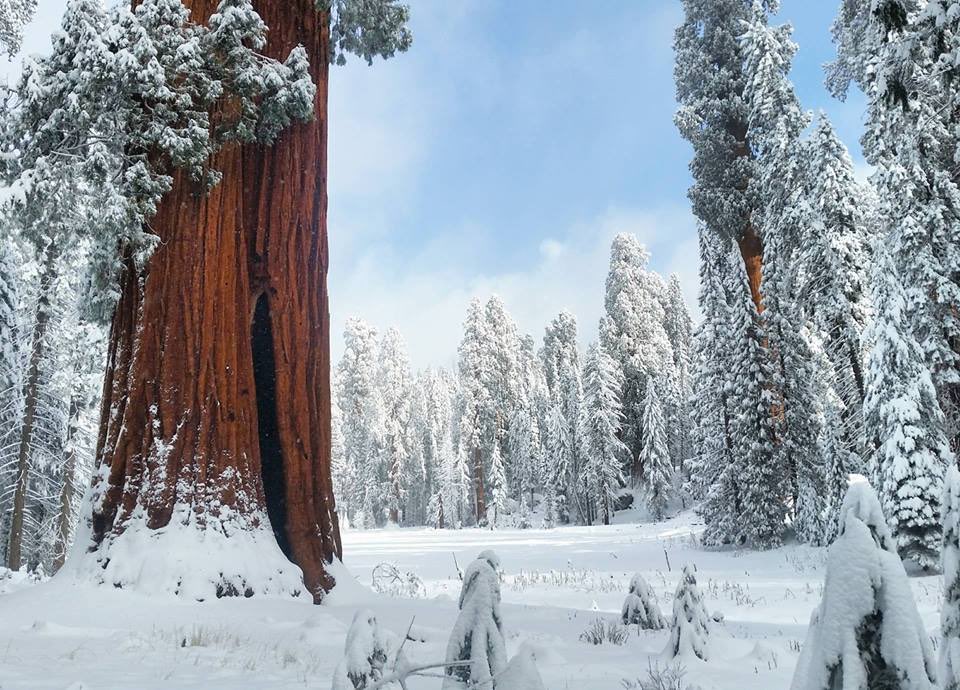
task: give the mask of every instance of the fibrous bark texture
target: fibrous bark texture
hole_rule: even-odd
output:
[[[738,243],[745,267],[752,299],[759,314],[764,311],[761,289],[763,265],[762,266],[763,245],[761,240],[752,227],[748,225]]]
[[[294,124],[271,146],[231,146],[218,153],[212,165],[223,172],[223,182],[206,195],[185,176],[178,176],[152,224],[160,245],[141,271],[127,259],[111,333],[98,450],[100,470],[95,477],[91,550],[108,560],[111,541],[126,530],[132,519],[143,520],[148,530],[159,530],[184,517],[205,530],[263,529],[268,512],[282,552],[302,570],[305,585],[317,601],[335,584],[326,566],[342,553],[330,475],[330,383],[326,213],[327,80],[329,59],[329,16],[317,11],[315,0],[257,0],[255,7],[270,28],[265,53],[282,61],[298,43],[306,47],[318,91],[314,121]],[[185,0],[194,21],[205,22],[216,8],[217,0]]]

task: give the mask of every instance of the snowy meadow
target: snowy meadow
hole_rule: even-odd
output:
[[[485,549],[494,549],[501,559],[504,632],[509,655],[531,648],[546,687],[552,690],[614,690],[631,681],[644,688],[651,669],[682,668],[683,688],[709,690],[774,690],[789,687],[810,616],[822,596],[826,550],[793,544],[767,552],[703,550],[697,543],[702,527],[689,512],[662,523],[560,528],[549,530],[467,530],[455,532],[420,528],[344,532],[347,570],[357,583],[342,583],[328,602],[319,607],[282,600],[225,600],[201,603],[75,584],[58,578],[35,586],[5,581],[0,586],[0,687],[7,690],[243,689],[329,688],[354,614],[360,607],[374,612],[384,627],[401,637],[410,632],[405,649],[412,663],[442,660],[457,614],[458,570]],[[663,613],[668,614],[683,564],[693,564],[709,613],[723,620],[712,627],[708,662],[688,654],[674,660],[664,657],[670,630],[644,631],[628,625],[622,640],[596,645],[585,639],[597,620],[616,625],[632,576],[638,572],[647,580]],[[424,588],[412,599],[410,591],[378,594],[371,587],[373,568],[386,562],[421,579]],[[941,590],[939,577],[911,578],[912,588],[925,625],[932,637],[937,632]],[[437,679],[411,679],[409,688],[426,689],[440,687]]]

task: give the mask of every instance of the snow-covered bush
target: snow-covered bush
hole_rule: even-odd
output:
[[[685,566],[675,594],[673,608],[673,620],[670,640],[666,653],[671,658],[693,655],[702,660],[708,660],[709,624],[709,616],[704,605],[702,595],[690,566]]]
[[[426,588],[421,578],[412,572],[402,570],[394,564],[388,563],[380,563],[372,570],[372,588],[379,593],[394,597],[417,598],[424,598],[426,594]]]
[[[616,621],[608,621],[600,617],[595,619],[579,637],[580,640],[597,646],[608,642],[617,646],[625,644],[629,636],[629,632],[625,626]]]
[[[866,483],[852,485],[844,504],[840,534],[829,550],[823,599],[811,618],[810,628],[793,679],[791,690],[822,690],[829,688],[864,690],[932,690],[935,686],[934,664],[929,641],[918,613],[902,561],[894,550],[876,496]]]
[[[944,599],[941,614],[941,625],[942,643],[940,653],[939,679],[945,690],[960,690],[960,471],[955,466],[951,466],[946,475],[942,502],[943,544],[941,555]]]
[[[648,661],[648,670],[646,678],[634,680],[623,680],[623,687],[627,690],[698,690],[693,686],[687,686],[684,681],[686,670],[681,666],[668,665],[663,667]]]
[[[472,663],[446,667],[443,690],[461,690],[469,682],[484,688],[484,683],[492,685],[491,681],[507,666],[507,660],[500,609],[501,593],[498,573],[499,559],[494,552],[488,550],[483,552],[467,568],[463,577],[463,585],[459,601],[460,612],[449,640],[446,657],[446,663],[470,662]]]
[[[622,608],[621,620],[624,625],[636,625],[645,630],[659,630],[665,628],[665,621],[657,604],[653,592],[643,577],[638,573],[631,579],[629,591]]]
[[[345,655],[334,672],[332,690],[363,690],[381,679],[395,669],[404,665],[403,660],[398,651],[394,651],[396,646],[394,636],[381,629],[374,614],[368,610],[361,610],[356,613],[346,638]]]

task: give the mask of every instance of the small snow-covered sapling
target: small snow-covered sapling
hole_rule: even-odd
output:
[[[928,636],[918,613],[906,572],[889,533],[876,495],[866,482],[851,486],[841,511],[840,533],[829,550],[822,602],[812,615],[808,633],[790,690],[823,690],[827,688],[857,688],[905,690],[932,690],[936,687],[933,657]]]
[[[402,665],[399,658],[394,659],[391,666],[391,656],[398,656],[393,650],[395,646],[390,635],[381,629],[374,614],[368,610],[360,610],[355,615],[347,635],[344,656],[334,673],[332,685],[332,690],[363,690],[373,686],[396,667]]]
[[[684,566],[682,575],[675,594],[673,606],[673,620],[670,640],[666,653],[670,658],[693,655],[704,661],[708,661],[709,623],[709,616],[704,605],[702,595],[697,584],[695,576],[690,566]]]
[[[460,612],[448,644],[446,659],[447,664],[469,661],[469,665],[449,666],[445,671],[443,690],[460,690],[469,684],[492,689],[496,687],[494,679],[507,667],[507,659],[500,608],[501,595],[498,572],[499,559],[493,551],[483,551],[467,568],[463,577],[463,585],[459,601]]]
[[[624,625],[637,625],[640,629],[649,630],[662,630],[665,626],[665,621],[657,604],[653,593],[649,585],[638,572],[631,580],[628,594],[622,607],[621,620]]]

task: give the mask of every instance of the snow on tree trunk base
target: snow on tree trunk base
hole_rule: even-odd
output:
[[[284,556],[266,519],[262,516],[259,526],[244,526],[228,522],[199,526],[191,516],[189,508],[178,508],[167,527],[152,530],[140,519],[132,519],[122,532],[107,536],[100,549],[90,550],[91,539],[89,522],[82,522],[70,557],[60,572],[59,576],[152,594],[162,593],[199,601],[225,597],[246,597],[257,596],[301,598],[309,602],[313,597],[304,585],[302,571]]]

